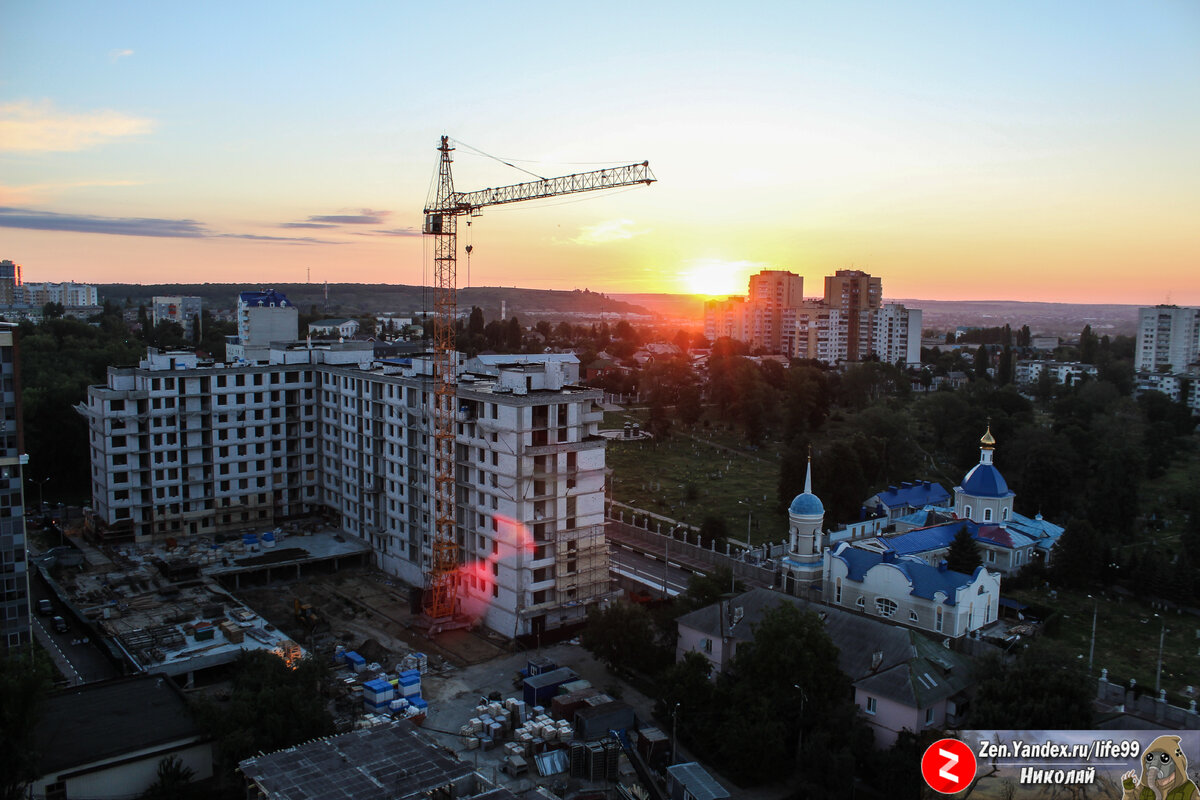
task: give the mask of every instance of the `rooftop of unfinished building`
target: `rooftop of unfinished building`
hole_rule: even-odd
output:
[[[258,532],[249,529],[222,543],[203,536],[151,544],[122,544],[104,548],[110,560],[75,575],[64,587],[79,610],[110,636],[141,666],[175,672],[231,660],[244,650],[262,649],[287,657],[302,655],[300,647],[215,581],[218,576],[251,570],[302,564],[309,561],[357,555],[367,549],[364,544],[329,529],[298,525]]]

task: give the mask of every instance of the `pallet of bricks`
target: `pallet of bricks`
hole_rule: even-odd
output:
[[[474,710],[474,715],[459,731],[466,749],[491,749],[503,742],[506,755],[529,758],[546,750],[560,747],[572,738],[573,732],[569,722],[552,720],[542,706],[529,707],[522,699],[510,698],[503,701],[491,701],[477,705]]]

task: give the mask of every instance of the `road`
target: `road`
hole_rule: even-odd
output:
[[[94,682],[118,676],[122,673],[102,652],[94,640],[86,644],[78,643],[81,638],[88,636],[68,614],[62,605],[35,573],[30,578],[31,627],[36,638],[51,657],[59,670],[71,685]],[[66,633],[56,633],[51,626],[53,615],[62,615],[70,627]],[[54,607],[52,615],[44,616],[37,613],[38,600],[49,597]]]
[[[662,591],[664,576],[664,568],[662,556],[654,556],[638,551],[627,545],[614,542],[610,546],[610,571],[640,583],[656,591]],[[701,573],[680,565],[675,559],[670,559],[667,569],[667,595],[674,597],[686,590],[690,576]]]

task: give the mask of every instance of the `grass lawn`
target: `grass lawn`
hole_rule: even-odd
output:
[[[605,458],[612,471],[612,499],[699,526],[708,514],[724,518],[730,536],[743,541],[750,521],[752,544],[786,538],[786,517],[776,504],[779,462],[778,445],[769,442],[757,450],[747,449],[739,431],[722,430],[717,426],[687,428],[675,422],[667,439],[631,442],[610,441]],[[627,420],[645,424],[646,413],[640,411],[606,413],[602,427],[620,429]]]
[[[1155,618],[1155,611],[1149,605],[1127,598],[1119,599],[1111,593],[1106,597],[1100,596],[1097,616],[1094,671],[1098,676],[1101,669],[1107,667],[1110,680],[1124,682],[1132,678],[1151,695],[1154,689],[1160,634],[1164,620],[1167,632],[1163,640],[1162,688],[1166,689],[1169,703],[1186,708],[1189,700],[1181,694],[1187,685],[1200,689],[1200,617],[1166,611],[1163,617]],[[1044,588],[1030,590],[1003,591],[1006,595],[1027,603],[1033,603],[1057,609],[1062,615],[1062,627],[1056,636],[1043,636],[1043,642],[1059,654],[1074,660],[1086,670],[1091,639],[1094,602],[1085,595],[1061,590],[1053,600]]]

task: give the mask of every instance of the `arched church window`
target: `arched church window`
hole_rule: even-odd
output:
[[[972,509],[970,505],[964,506],[964,517],[968,519],[972,519]]]
[[[841,578],[837,578],[835,582],[835,603],[840,603],[842,599],[842,583]]]
[[[1002,511],[1002,519],[1007,520],[1009,517],[1010,511],[1008,507],[1004,507]]]
[[[984,511],[984,522],[988,522],[992,521],[992,509],[986,508]]]
[[[896,602],[888,598],[877,598],[875,603],[877,611],[881,616],[888,617],[892,617],[895,613],[898,607]]]

